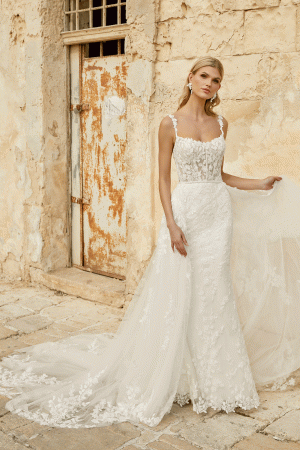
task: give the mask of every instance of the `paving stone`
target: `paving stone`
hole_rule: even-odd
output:
[[[26,425],[30,423],[30,421],[16,414],[12,414],[10,413],[5,415],[0,418],[0,428],[3,432],[7,432],[19,427]]]
[[[261,402],[258,408],[246,411],[239,408],[235,411],[243,415],[254,418],[266,424],[266,425],[272,423],[275,419],[279,418],[288,412],[295,409],[300,409],[300,389],[294,389],[293,390],[283,391],[268,391],[259,393],[260,401]]]
[[[1,450],[28,450],[28,447],[26,447],[18,443],[14,442],[13,438],[11,436],[7,436],[7,435],[0,431],[0,446]]]
[[[0,317],[3,318],[11,319],[12,318],[16,318],[28,315],[30,314],[30,311],[29,311],[14,303],[9,303],[11,304],[7,304],[0,307]]]
[[[171,411],[171,413],[175,414],[180,420],[183,420],[191,423],[196,424],[215,415],[219,412],[218,411],[211,408],[208,408],[207,413],[203,413],[197,414],[194,410],[193,412],[193,407],[192,403],[189,403],[181,407],[179,404],[175,403],[174,402]]]
[[[283,442],[276,440],[272,437],[264,435],[260,433],[256,433],[237,444],[231,449],[236,450],[300,450],[300,444],[296,443],[288,442]]]
[[[263,424],[257,420],[239,415],[234,413],[224,414],[219,413],[203,422],[201,422],[196,425],[187,424],[180,430],[178,430],[178,434],[192,444],[200,446],[205,450],[210,450],[215,449],[222,450],[226,450],[242,439],[250,435],[263,428]],[[172,426],[169,431],[173,432]]]
[[[15,297],[13,297],[10,291],[9,292],[1,293],[0,296],[0,306],[6,305],[7,304],[14,303],[16,301]]]
[[[83,330],[84,333],[88,333],[99,334],[108,332],[115,333],[120,325],[122,319],[118,318],[113,318],[115,319],[111,319],[104,322],[98,323]]]
[[[32,311],[40,311],[44,308],[49,307],[53,305],[53,303],[49,297],[43,297],[39,295],[36,296],[31,298],[28,298],[17,300],[15,304],[19,305],[23,307]]]
[[[24,443],[24,444],[34,438],[38,436],[36,435],[41,435],[45,432],[51,431],[51,428],[46,426],[40,425],[39,423],[35,422],[31,422],[27,424],[19,427],[13,430],[11,434],[16,438],[18,442]]]
[[[25,334],[19,337],[19,341],[22,342],[28,346],[35,345],[41,343],[52,341],[59,339],[57,336],[56,338],[50,334],[46,334],[45,335],[44,330],[40,330],[30,334]]]
[[[17,288],[13,289],[10,291],[10,295],[17,300],[32,299],[38,297],[48,297],[51,295],[51,291],[42,287],[37,287],[25,286],[22,288]]]
[[[171,424],[173,424],[179,421],[178,416],[176,416],[170,412],[171,413],[166,414],[158,425],[154,427],[150,427],[147,425],[145,425],[143,424],[144,427],[152,431],[159,431],[163,430]]]
[[[54,428],[50,431],[43,432],[43,434],[31,439],[30,442],[30,446],[35,450],[57,450],[61,449],[74,450],[115,450],[140,434],[140,432],[137,428],[130,424],[126,424],[131,426],[130,431],[128,426],[125,434],[123,427],[123,434],[120,434],[111,430],[111,427],[102,427],[74,429],[62,429]],[[122,427],[119,427],[121,433]]]
[[[300,410],[294,410],[296,411],[291,411],[286,414],[282,417],[274,422],[266,428],[265,428],[264,432],[283,439],[287,440],[296,441],[300,441]]]
[[[76,315],[76,311],[69,305],[70,306],[66,306],[63,304],[58,304],[60,305],[56,305],[48,307],[43,309],[40,313],[43,316],[45,316],[54,320],[65,318],[72,317]]]
[[[0,396],[0,417],[4,416],[4,415],[9,413],[9,412],[5,407],[5,405],[10,399],[6,397],[2,396]]]
[[[174,450],[176,449],[172,446],[164,442],[160,442],[156,441],[148,444],[146,448],[150,450]]]
[[[191,444],[184,440],[172,435],[166,434],[162,434],[158,440],[158,442],[166,443],[172,446],[172,449],[185,450],[194,450],[199,449],[198,445],[197,447]]]
[[[0,325],[0,339],[4,339],[6,338],[17,334],[17,332],[6,327],[2,325]]]
[[[124,450],[140,450],[140,447],[137,447],[133,445],[130,445],[122,448],[124,448]]]
[[[32,315],[17,319],[10,321],[7,324],[8,326],[21,331],[22,332],[27,333],[31,333],[45,327],[53,322],[51,319],[42,316],[38,314],[34,315]]]
[[[148,430],[143,430],[145,431],[142,431],[140,436],[139,437],[135,442],[136,445],[144,446],[144,445],[148,444],[153,441],[157,439],[157,435],[155,433]]]
[[[6,338],[8,339],[1,340],[0,349],[0,358],[4,357],[10,354],[16,350],[22,348],[24,348],[26,345],[18,339],[14,338]]]

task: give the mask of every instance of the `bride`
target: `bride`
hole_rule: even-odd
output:
[[[0,362],[0,392],[12,399],[5,405],[9,411],[44,425],[75,428],[104,426],[125,421],[156,426],[171,409],[174,401],[182,406],[191,400],[195,413],[207,412],[208,407],[229,412],[238,407],[248,410],[259,406],[259,388],[293,382],[289,377],[300,365],[300,304],[299,300],[300,274],[300,188],[285,176],[269,176],[263,179],[249,179],[233,176],[223,171],[225,141],[228,125],[227,120],[213,111],[220,102],[218,94],[223,76],[223,66],[217,58],[202,57],[191,68],[178,110],[162,119],[159,130],[159,191],[164,210],[156,247],[116,334],[83,334],[24,348]],[[170,193],[170,170],[172,154],[175,160],[179,181],[174,191]]]

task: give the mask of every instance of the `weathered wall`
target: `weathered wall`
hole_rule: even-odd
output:
[[[153,214],[154,200],[153,172],[154,168],[154,158],[152,142],[152,129],[153,123],[150,99],[154,90],[154,64],[156,55],[155,51],[156,21],[156,6],[154,1],[132,0],[127,3],[127,21],[130,26],[130,33],[126,41],[126,53],[129,64],[127,83],[128,90],[127,109],[127,136],[128,142],[126,162],[127,180],[126,192],[127,222],[127,278],[126,289],[128,293],[133,293],[138,282],[141,277],[150,258],[155,244],[154,239]]]
[[[224,171],[249,178],[263,178],[270,175],[285,174],[300,184],[300,118],[299,113],[300,89],[300,0],[202,0],[161,0],[158,26],[157,47],[157,59],[155,74],[155,94],[152,99],[155,106],[155,130],[164,116],[177,110],[177,103],[187,75],[193,63],[199,56],[210,55],[219,58],[224,66],[225,74],[219,94],[222,103],[215,110],[227,119],[229,124],[225,157]],[[163,212],[157,187],[155,206],[156,232]],[[173,164],[172,187],[176,185],[177,179]],[[156,163],[155,182],[156,187],[158,180],[158,168]],[[156,139],[155,156],[159,152]]]
[[[2,106],[0,112],[0,269],[7,276],[28,278],[31,266],[46,270],[65,266],[69,259],[68,249],[67,216],[67,139],[66,102],[66,58],[60,35],[63,20],[62,11],[63,0],[37,0],[12,2],[8,0],[1,0],[1,35],[0,86]]]

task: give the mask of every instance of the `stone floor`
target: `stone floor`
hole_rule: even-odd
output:
[[[206,414],[197,415],[190,404],[180,407],[177,403],[157,427],[151,428],[145,425],[134,426],[128,422],[103,428],[77,429],[65,429],[43,426],[9,413],[4,406],[8,399],[0,396],[0,450],[7,450],[119,450],[123,449],[130,450],[142,449],[155,450],[224,450],[228,449],[243,450],[300,450],[300,370],[295,375],[295,384],[281,391],[265,391],[260,393],[261,404],[258,410],[246,411],[241,410],[228,414],[211,410]],[[11,283],[0,279],[0,354],[1,358],[19,348],[38,343],[56,340],[76,333],[89,332],[98,333],[116,330],[125,311],[41,287],[27,285],[21,282]]]

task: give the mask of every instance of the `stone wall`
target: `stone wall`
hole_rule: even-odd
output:
[[[300,184],[300,117],[299,113],[300,95],[300,4],[299,0],[197,0],[161,0],[157,30],[157,61],[155,67],[155,92],[152,101],[155,106],[155,128],[157,132],[161,120],[165,115],[176,111],[178,101],[187,75],[194,62],[199,56],[210,55],[219,58],[224,66],[225,74],[219,94],[222,103],[215,110],[227,119],[229,123],[225,156],[224,171],[239,176],[250,178],[263,178],[267,176],[284,174]],[[163,212],[157,186],[155,200],[155,220],[157,233]],[[177,178],[173,164],[172,181],[172,189],[177,184]],[[155,185],[158,186],[158,168],[156,163]],[[158,150],[156,138],[155,161]]]
[[[63,0],[39,0],[11,2],[10,0],[1,0],[1,38],[0,83],[1,98],[0,127],[0,272],[15,278],[29,278],[30,268],[48,270],[66,266],[69,260],[68,229],[68,205],[67,201],[68,185],[68,172],[67,157],[68,151],[66,106],[67,98],[66,75],[66,51],[62,44],[60,33],[63,25]]]

